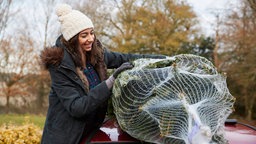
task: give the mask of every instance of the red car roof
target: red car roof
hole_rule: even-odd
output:
[[[132,137],[126,133],[127,132],[122,131],[117,122],[116,119],[112,118],[105,121],[101,128],[95,133],[89,137],[85,137],[81,143],[79,144],[83,144],[88,142],[93,143],[140,143],[140,141]],[[235,120],[228,120],[226,124],[225,125],[225,130],[226,138],[229,142],[229,144],[256,144],[256,129],[255,127],[239,123]]]
[[[256,144],[256,128],[252,126],[244,124],[238,122],[236,123],[226,123],[225,126],[225,130],[226,138],[229,142],[229,144]]]

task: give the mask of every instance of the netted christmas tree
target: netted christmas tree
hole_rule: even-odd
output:
[[[139,59],[134,61],[134,68],[121,73],[116,80],[113,89],[113,96],[112,98],[115,115],[121,128],[132,136],[142,141],[157,143],[180,144],[199,144],[218,143],[220,144],[227,143],[224,136],[224,122],[233,110],[233,106],[235,99],[229,92],[226,82],[226,76],[218,72],[212,63],[205,58],[193,55],[178,55],[173,57],[169,57],[165,59]]]

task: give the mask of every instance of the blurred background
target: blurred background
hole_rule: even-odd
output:
[[[210,60],[216,67],[220,73],[225,73],[227,77],[227,84],[231,94],[236,98],[236,102],[234,106],[234,112],[229,116],[255,126],[256,122],[256,42],[256,4],[254,0],[238,0],[231,2],[223,0],[220,7],[215,7],[209,3],[207,8],[203,8],[204,1],[198,1],[196,5],[193,0],[92,0],[22,0],[0,0],[0,125],[11,121],[18,124],[28,120],[32,121],[42,128],[43,126],[48,105],[48,96],[51,81],[48,72],[41,68],[39,53],[46,47],[54,45],[56,39],[60,34],[60,25],[57,19],[55,12],[56,5],[60,3],[68,3],[75,9],[82,11],[91,18],[94,24],[97,37],[105,46],[114,51],[129,53],[133,53],[162,54],[170,56],[186,53],[200,55]]]

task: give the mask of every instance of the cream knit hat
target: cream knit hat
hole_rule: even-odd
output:
[[[72,8],[70,5],[66,4],[60,4],[62,5],[58,5],[56,9],[56,13],[58,17],[58,19],[61,24],[61,31],[66,41],[70,40],[70,39],[81,31],[88,28],[92,28],[94,27],[92,21],[85,15],[79,11],[77,10],[72,10]]]

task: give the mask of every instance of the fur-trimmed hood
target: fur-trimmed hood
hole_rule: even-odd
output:
[[[48,47],[43,50],[40,55],[41,61],[42,64],[45,69],[48,69],[50,65],[56,66],[60,65],[61,62],[63,58],[64,54],[64,49],[59,47],[54,46],[52,47]]]

